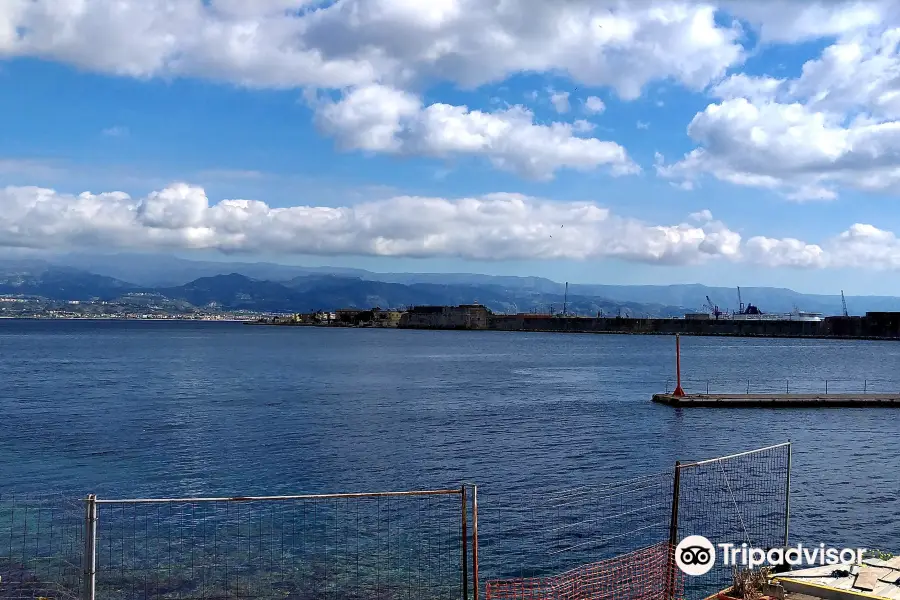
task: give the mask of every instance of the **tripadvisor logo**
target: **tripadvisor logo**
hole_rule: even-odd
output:
[[[716,546],[721,550],[723,566],[743,566],[752,569],[765,565],[774,566],[786,563],[792,566],[813,565],[861,564],[866,549],[861,548],[842,548],[826,547],[824,543],[813,547],[806,547],[802,543],[792,547],[763,549],[751,547],[745,543],[738,545],[730,543],[721,543]],[[697,576],[704,575],[712,569],[716,562],[716,547],[705,536],[693,535],[684,538],[675,548],[675,563],[686,575]]]
[[[715,549],[712,543],[705,537],[698,535],[692,535],[685,538],[675,547],[675,560],[678,567],[687,575],[698,576],[706,574],[715,564]]]

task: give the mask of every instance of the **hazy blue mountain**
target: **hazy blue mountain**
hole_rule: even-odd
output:
[[[198,261],[163,255],[130,253],[107,255],[81,254],[68,254],[49,259],[55,264],[69,266],[95,273],[128,281],[147,287],[176,287],[204,277],[236,273],[254,279],[276,281],[286,281],[303,274],[328,273],[362,276],[370,273],[364,270],[333,267],[305,267],[262,262],[247,263],[239,262]]]
[[[513,289],[530,289],[546,292],[563,292],[563,284],[539,277],[496,276],[464,273],[377,273],[362,269],[338,267],[310,267],[261,262],[204,261],[184,259],[167,255],[132,253],[102,254],[76,253],[56,256],[48,260],[54,264],[68,266],[150,287],[156,286],[171,287],[182,285],[199,278],[235,273],[256,279],[284,282],[299,276],[315,274],[333,274],[389,283],[410,284],[418,283],[476,285],[499,285]]]
[[[393,283],[332,275],[313,275],[298,277],[285,284],[302,294],[305,302],[303,310],[312,310],[340,308],[365,308],[377,306],[384,308],[401,307],[417,304],[446,304],[457,298],[466,298],[456,303],[472,302],[473,298],[464,291],[446,286],[409,286]]]
[[[157,292],[172,300],[183,300],[197,307],[215,306],[228,309],[240,309],[264,311],[295,312],[301,299],[300,293],[277,282],[252,279],[236,273],[200,278],[184,285],[168,288],[156,288]]]
[[[504,313],[527,312],[566,312],[587,315],[595,315],[600,311],[606,315],[661,316],[676,316],[684,313],[684,309],[676,306],[667,306],[651,303],[617,302],[602,298],[570,294],[567,300],[563,290],[559,293],[548,293],[526,289],[518,289],[495,285],[479,285],[416,283],[408,285],[337,276],[312,275],[295,278],[285,285],[303,293],[310,309],[333,307],[406,307],[412,305],[452,305],[474,303],[481,303],[495,311]]]
[[[103,300],[112,300],[126,293],[136,290],[138,286],[116,279],[70,268],[49,266],[37,262],[26,267],[4,264],[0,269],[0,294],[39,296],[57,301],[74,300],[89,300],[95,298]]]
[[[556,293],[564,293],[564,284],[559,283],[545,278],[535,277],[499,276],[459,273],[381,273],[367,272],[358,276],[364,279],[376,280],[393,283],[410,284],[469,285],[485,285],[498,286],[509,289]]]
[[[403,308],[413,305],[452,305],[479,302],[498,312],[568,312],[573,314],[594,315],[601,312],[607,315],[640,316],[675,316],[683,313],[682,307],[612,300],[576,294],[551,293],[540,291],[541,286],[521,287],[494,285],[415,283],[407,285],[339,275],[308,274],[283,282],[252,278],[238,273],[222,274],[198,278],[182,285],[157,287],[145,286],[69,267],[60,267],[40,262],[10,262],[0,263],[0,293],[39,296],[58,301],[99,299],[109,301],[128,299],[129,303],[157,303],[167,300],[178,304],[187,303],[196,307],[215,307],[234,310],[242,309],[269,312],[300,312],[346,308]]]
[[[250,263],[189,260],[161,255],[129,254],[103,255],[71,254],[52,258],[54,264],[72,267],[143,287],[177,288],[201,278],[232,274],[239,274],[254,280],[275,282],[304,293],[297,300],[313,306],[343,306],[463,303],[477,300],[497,310],[546,310],[549,304],[562,304],[565,284],[540,277],[497,276],[462,273],[376,273],[366,270],[335,267],[304,267],[262,262]],[[738,310],[737,288],[708,286],[698,284],[644,285],[570,284],[569,294],[574,310],[595,314],[599,310],[617,312],[620,307],[639,313],[674,314],[674,309],[702,310],[708,296],[721,310]],[[789,289],[765,287],[741,287],[742,301],[758,306],[763,312],[787,312],[797,308],[829,315],[840,314],[842,310],[839,289],[832,295],[802,294]],[[900,298],[879,296],[846,296],[850,314],[863,314],[868,311],[900,311]],[[20,271],[48,265],[39,261],[15,261]],[[307,277],[326,277],[306,284],[297,283]]]

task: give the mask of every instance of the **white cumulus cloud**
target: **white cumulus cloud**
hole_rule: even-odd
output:
[[[771,267],[826,268],[848,268],[872,270],[900,270],[900,240],[894,232],[883,230],[870,224],[856,223],[841,233],[828,239],[821,244],[813,244],[791,238],[775,239],[762,236],[754,236],[747,240],[745,251],[747,260]]]
[[[640,262],[668,264],[691,264],[717,257],[736,259],[740,250],[740,236],[712,218],[693,224],[657,225],[615,215],[605,208],[587,202],[553,202],[511,193],[497,193],[458,199],[405,196],[341,207],[305,205],[277,208],[256,200],[232,199],[211,203],[202,188],[180,182],[137,199],[122,192],[67,194],[40,187],[10,187],[0,190],[0,246],[8,248],[34,248],[51,249],[98,248],[180,250],[205,249],[224,252],[425,257],[460,257],[484,260],[511,259],[599,259],[611,257]]]
[[[713,87],[711,93],[720,100],[695,115],[686,131],[699,146],[674,164],[656,164],[658,174],[675,180],[692,181],[705,174],[730,183],[774,190],[795,201],[831,200],[837,197],[841,188],[900,193],[900,90],[896,87],[900,70],[900,27],[861,31],[848,25],[849,33],[825,49],[819,58],[804,63],[801,74],[792,80],[734,74]],[[875,10],[877,3],[870,3],[865,10]]]
[[[758,29],[763,43],[794,43],[827,37],[832,37],[865,30],[897,18],[898,8],[894,0],[757,0],[753,3],[742,0],[726,0],[721,6],[733,14],[748,21],[750,25]]]
[[[746,26],[758,31],[764,43],[794,42],[837,35],[840,41],[817,62],[808,64],[800,80],[784,85],[812,114],[860,107],[878,124],[898,111],[898,97],[892,85],[896,53],[896,33],[872,34],[898,18],[897,4],[888,0],[758,0],[754,2],[695,0],[360,0],[6,0],[0,3],[0,60],[28,57],[68,64],[82,70],[135,78],[198,78],[253,88],[322,90],[343,94],[343,99],[319,118],[346,146],[382,152],[408,152],[418,145],[427,155],[447,141],[429,141],[428,119],[444,119],[463,130],[490,129],[451,146],[456,154],[461,144],[489,157],[497,166],[544,177],[554,168],[610,165],[624,173],[621,147],[612,143],[571,137],[572,124],[539,125],[511,113],[487,113],[439,103],[423,107],[413,93],[441,80],[469,88],[501,82],[521,73],[553,74],[590,87],[608,87],[622,99],[634,100],[654,81],[672,81],[694,91],[705,90],[746,59]],[[694,169],[752,182],[768,176],[780,186],[805,188],[796,198],[828,195],[830,174],[804,173],[792,182],[785,175],[754,171],[723,157],[698,166]],[[530,166],[520,153],[486,148],[510,137],[494,133],[512,122],[527,140],[550,144]],[[758,105],[765,94],[774,94],[774,80],[734,81],[716,87],[724,103],[746,97]],[[861,187],[876,188],[894,184],[890,169],[875,169],[857,177]],[[377,114],[351,111],[346,103],[361,98],[367,92],[369,109],[378,106],[395,112]],[[342,116],[362,122],[365,132],[347,137],[348,124],[336,124]],[[560,114],[570,110],[567,92],[556,92],[551,102]],[[590,96],[584,110],[597,115],[606,108],[600,97]],[[885,149],[881,133],[863,132],[879,139],[868,140],[870,153]],[[702,122],[692,128],[702,145],[706,132]],[[856,128],[832,118],[830,128]],[[729,123],[719,123],[723,139],[729,132]]]
[[[181,0],[5,0],[0,3],[0,61],[25,57],[63,63],[85,71],[142,79],[197,78],[252,88],[292,89],[341,97],[339,101],[320,107],[316,120],[345,146],[375,152],[483,155],[498,167],[544,179],[560,168],[591,169],[607,165],[616,173],[638,171],[618,143],[574,136],[584,126],[564,123],[539,124],[521,107],[490,113],[438,102],[424,106],[419,94],[438,81],[472,89],[523,74],[553,75],[586,87],[606,87],[625,101],[636,99],[654,82],[671,82],[697,92],[709,90],[717,100],[694,118],[688,131],[698,147],[678,163],[657,165],[659,173],[688,188],[700,175],[777,190],[794,200],[832,199],[842,185],[867,190],[895,189],[900,175],[900,155],[896,132],[900,111],[900,93],[897,88],[900,5],[894,0],[633,0]],[[746,60],[748,39],[758,38],[763,51],[767,45],[827,39],[831,45],[792,79],[729,73]],[[570,96],[557,91],[552,104],[559,113],[570,111]],[[606,109],[602,99],[590,95],[583,108],[596,115]]]
[[[554,123],[547,125],[536,124],[532,113],[524,107],[518,106],[495,112],[486,112],[440,103],[424,106],[418,97],[408,92],[381,85],[371,85],[352,89],[337,101],[322,99],[316,101],[316,120],[322,130],[336,137],[342,147],[361,150],[446,157],[461,155],[484,156],[498,167],[536,179],[550,179],[558,169],[591,170],[601,166],[608,166],[614,174],[626,174],[640,171],[623,147],[614,142],[575,136],[586,131],[583,124]]]
[[[391,84],[435,76],[470,87],[500,80],[519,72],[562,72],[589,85],[610,85],[624,97],[635,98],[649,81],[669,77],[698,90],[743,58],[738,28],[717,23],[715,6],[702,2],[590,0],[433,0],[422,2],[407,0],[267,0],[247,2],[236,0],[185,1],[152,0],[5,0],[0,7],[0,56],[26,56],[58,61],[98,72],[137,77],[200,77],[258,87],[340,87],[378,82]]]
[[[589,96],[585,101],[585,109],[588,113],[595,114],[599,114],[605,111],[606,107],[605,103],[599,97],[595,96]]]
[[[460,198],[401,196],[337,207],[302,204],[280,208],[258,200],[226,199],[212,203],[202,187],[177,183],[139,198],[120,192],[68,194],[41,187],[8,187],[0,189],[0,248],[69,250],[95,248],[174,251],[213,250],[225,253],[418,257],[455,257],[476,260],[538,260],[547,259],[600,260],[610,258],[660,265],[689,265],[718,260],[803,269],[850,268],[900,271],[900,238],[893,232],[860,222],[818,243],[756,235],[745,239],[705,209],[688,215],[682,223],[656,224],[614,214],[609,209],[590,202],[558,202],[511,193],[496,193]]]
[[[568,112],[570,108],[569,96],[570,96],[569,92],[564,92],[556,91],[551,93],[550,100],[556,111],[557,112],[562,114]]]

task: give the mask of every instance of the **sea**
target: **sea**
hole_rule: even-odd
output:
[[[0,489],[8,495],[62,494],[80,498],[91,492],[101,498],[245,496],[456,488],[463,484],[477,484],[482,512],[528,497],[672,472],[675,461],[701,460],[791,441],[792,445],[790,532],[792,542],[900,550],[900,461],[897,450],[899,412],[885,408],[833,409],[677,409],[651,403],[651,395],[674,388],[675,338],[659,336],[247,326],[239,323],[189,322],[1,320],[0,331]],[[900,344],[891,342],[745,338],[682,337],[682,379],[686,391],[897,391],[900,386]]]

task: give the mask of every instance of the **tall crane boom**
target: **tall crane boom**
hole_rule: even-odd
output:
[[[742,314],[744,313],[744,305],[742,301],[740,288],[741,287],[737,286],[737,292],[739,304],[739,313]]]
[[[844,317],[848,317],[849,316],[846,302],[843,290],[841,290],[842,308]]]

